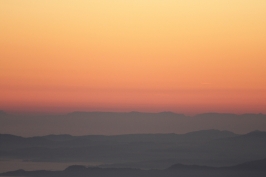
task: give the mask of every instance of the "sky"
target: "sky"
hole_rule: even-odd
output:
[[[169,111],[191,115],[206,112],[255,113],[266,113],[266,0],[132,0],[24,0],[0,0],[0,109],[10,112],[45,113],[65,113],[75,111],[135,111],[154,112]]]

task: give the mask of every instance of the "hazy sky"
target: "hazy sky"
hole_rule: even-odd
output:
[[[16,112],[70,112],[75,110],[92,111],[129,111],[133,110],[150,112],[169,111],[191,114],[206,112],[231,112],[235,113],[254,112],[266,113],[266,0],[74,0],[0,0],[0,109]]]

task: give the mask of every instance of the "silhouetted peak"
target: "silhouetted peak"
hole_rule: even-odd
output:
[[[266,132],[257,130],[255,131],[253,131],[247,134],[246,134],[242,136],[256,137],[266,137]]]
[[[140,114],[142,112],[134,111],[132,111],[128,113],[132,114]]]
[[[157,113],[161,115],[172,116],[184,116],[185,118],[185,115],[184,114],[180,114],[169,111],[165,111],[163,112]]]
[[[236,114],[226,113],[220,113],[211,112],[207,113],[198,114],[194,117],[217,117],[224,116],[222,117],[236,116]]]
[[[22,173],[27,172],[25,170],[21,169],[17,170],[16,170],[13,172]]]
[[[1,141],[2,140],[9,139],[7,140],[14,139],[22,139],[24,138],[19,136],[8,134],[0,134]]]
[[[28,172],[22,169],[18,169],[20,170],[10,171],[6,172],[1,174],[1,176],[23,176]]]
[[[201,130],[187,133],[184,135],[216,135],[228,137],[235,136],[236,134],[232,132],[228,131],[224,131],[223,129],[223,131],[214,129],[211,129],[207,130]]]
[[[79,165],[73,165],[68,167],[63,171],[83,171],[87,169],[85,166]]]
[[[90,112],[82,111],[76,111],[66,114],[69,116],[78,116],[76,117],[83,116],[85,117],[90,116],[97,116],[102,115],[100,116],[104,115],[108,115],[117,114],[120,112],[100,112],[94,111]]]
[[[65,141],[72,140],[74,137],[71,135],[66,134],[56,135],[53,134],[49,135],[43,137],[49,140],[56,141]]]

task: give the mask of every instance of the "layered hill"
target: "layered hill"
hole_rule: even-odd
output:
[[[171,133],[182,134],[195,131],[211,129],[226,130],[240,134],[244,134],[255,130],[266,131],[266,115],[262,114],[245,114],[241,115],[231,114],[207,113],[194,116],[187,116],[182,114],[178,114],[170,112],[153,113],[133,112],[127,112],[123,113],[119,112],[75,112],[64,115],[14,115],[2,112],[4,113],[0,113],[0,133],[5,134],[10,134],[29,137],[34,136],[41,136],[51,134],[69,134],[77,136],[84,135],[107,135],[130,134],[156,134],[161,133],[166,134]]]
[[[22,137],[6,134],[0,134],[0,159],[8,159],[38,162],[80,162],[101,163],[101,167],[118,168],[142,168],[149,169],[153,168],[162,169],[172,164],[179,163],[203,165],[220,166],[231,165],[247,161],[251,161],[266,156],[266,132],[256,131],[242,135],[238,135],[228,131],[208,130],[182,134],[135,134],[110,136],[96,135],[79,136],[63,135],[51,135],[35,137]]]
[[[185,177],[199,176],[205,177],[218,176],[218,177],[222,176],[233,177],[237,176],[250,177],[250,176],[263,177],[266,175],[266,159],[256,160],[258,161],[247,162],[233,166],[227,167],[213,167],[194,165],[190,165],[176,164],[164,170],[146,170],[127,168],[107,168],[91,167],[87,167],[78,165],[68,166],[65,170],[61,171],[49,171],[45,170],[31,171],[19,170],[7,172],[0,174],[0,176],[23,176],[28,177],[26,176],[44,177],[48,176],[52,177],[73,176],[81,177],[83,176],[106,177],[108,176],[121,177],[127,176],[132,177],[163,177],[161,176],[168,177],[172,177],[176,176]]]

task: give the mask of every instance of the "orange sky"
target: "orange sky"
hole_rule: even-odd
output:
[[[149,112],[170,111],[188,114],[193,114],[205,112],[266,113],[266,0],[188,0],[184,1],[172,0],[79,0],[75,1],[57,0],[0,0],[0,109],[12,112],[54,112],[59,113],[77,110],[88,111],[145,111]]]

